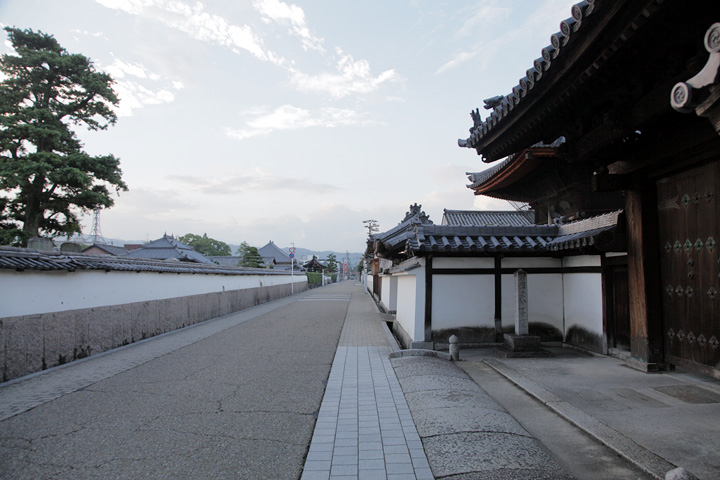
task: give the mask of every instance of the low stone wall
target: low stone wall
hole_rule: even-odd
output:
[[[147,338],[235,312],[290,295],[291,284],[277,285],[218,292],[100,307],[88,308],[40,314],[0,318],[0,367],[2,371],[2,381],[6,381],[125,345]],[[307,290],[307,283],[298,283],[293,286],[296,293]]]

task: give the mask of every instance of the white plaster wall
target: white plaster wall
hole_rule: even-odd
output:
[[[395,320],[412,339],[412,341],[424,341],[424,297],[425,293],[424,268],[413,270],[413,274],[399,275],[397,278],[397,284],[398,292],[397,311]]]
[[[562,263],[564,267],[578,267],[601,266],[601,257],[598,255],[583,255],[579,256],[574,256],[566,257],[562,259]]]
[[[398,276],[391,276],[386,278],[388,285],[388,296],[383,298],[383,301],[389,311],[397,311],[398,289]]]
[[[380,294],[381,298],[380,302],[386,310],[389,310],[388,306],[386,302],[390,297],[390,276],[386,275],[381,275],[381,290]]]
[[[502,259],[501,267],[506,268],[515,268],[519,269],[536,268],[558,268],[562,266],[561,259],[557,258],[537,257],[539,258],[531,257],[507,257]]]
[[[463,327],[487,327],[494,328],[494,275],[433,275],[432,330],[438,330]]]
[[[433,259],[433,268],[494,268],[494,258],[479,257],[475,258],[471,257],[464,258],[446,257],[437,257]]]
[[[372,274],[368,273],[367,273],[365,277],[365,286],[366,292],[371,293],[372,293],[373,280],[374,276]]]
[[[561,273],[554,274],[527,274],[528,290],[528,306],[529,322],[539,322],[551,325],[563,333],[563,277]],[[515,320],[515,283],[513,275],[502,275],[502,327],[513,327]]]
[[[602,317],[603,310],[602,299],[602,278],[600,273],[572,273],[564,275],[564,295],[566,326],[566,331],[574,326],[578,326],[598,335],[602,336],[603,332]]]
[[[390,275],[382,275],[381,294],[381,300],[380,302],[387,311],[395,311],[397,308],[397,277]]]
[[[0,317],[8,317],[123,304],[128,303],[267,286],[290,284],[292,279],[297,285],[307,283],[306,275],[264,275],[213,275],[146,272],[90,271],[61,272],[15,271],[3,269],[0,273]]]

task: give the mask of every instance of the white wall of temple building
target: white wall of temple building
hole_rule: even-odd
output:
[[[581,328],[592,334],[602,337],[603,333],[603,312],[602,277],[601,273],[568,273],[564,275],[563,290],[565,317],[565,333],[574,327]],[[599,256],[578,256],[563,258],[563,266],[568,268],[577,267],[598,267],[602,264]]]
[[[433,279],[433,295],[432,310],[433,330],[440,330],[465,327],[469,326],[494,328],[494,277],[490,275],[436,275]]]
[[[571,270],[588,267],[600,270],[601,260],[598,254],[563,258],[513,257],[502,259],[501,266],[505,271],[501,278],[502,298],[502,325],[505,330],[513,328],[515,320],[515,293],[514,276],[507,271],[523,268],[528,272],[528,294],[529,322],[543,328],[543,332],[554,332],[555,337],[565,339],[570,329],[578,328],[602,338],[603,327],[602,274],[598,271],[589,272]],[[490,332],[495,326],[495,290],[494,259],[489,257],[447,258],[433,258],[432,297],[432,332],[459,329],[484,329]],[[396,322],[407,337],[406,343],[425,342],[425,293],[426,275],[424,259],[414,259],[421,266],[407,271],[398,268],[391,274],[382,274],[382,303],[390,310],[389,305],[397,305]],[[397,283],[397,292],[390,287]],[[459,270],[456,275],[451,270]]]

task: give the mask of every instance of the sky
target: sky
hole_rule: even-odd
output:
[[[509,209],[507,202],[472,195],[465,173],[488,169],[474,150],[458,147],[457,139],[469,137],[470,111],[483,105],[482,99],[508,94],[570,13],[571,0],[370,0],[359,1],[202,0],[0,0],[0,24],[52,34],[67,51],[90,57],[96,69],[112,75],[120,101],[117,124],[101,132],[77,131],[86,151],[93,155],[113,154],[120,159],[123,178],[130,189],[115,198],[115,206],[100,213],[100,227],[104,237],[136,241],[152,240],[167,234],[201,233],[233,245],[247,242],[260,248],[271,240],[283,248],[293,245],[314,250],[364,251],[367,232],[363,220],[377,220],[381,233],[399,224],[411,204],[420,204],[433,222],[440,224],[444,209]],[[83,217],[83,232],[91,233],[92,216]],[[6,35],[0,53],[12,52]]]

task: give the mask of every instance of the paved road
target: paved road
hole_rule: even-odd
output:
[[[230,478],[237,479],[296,478],[300,476],[350,300],[354,285],[348,282],[317,289],[257,310],[252,309],[116,352],[106,356],[50,372],[50,378],[60,376],[65,380],[54,380],[55,394],[37,386],[45,381],[39,376],[0,388],[0,404],[22,412],[0,421],[0,477],[17,479]],[[126,360],[149,345],[156,353],[143,356],[144,364]],[[180,342],[173,340],[190,332],[190,340]],[[163,351],[162,342],[173,344]]]

